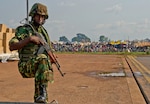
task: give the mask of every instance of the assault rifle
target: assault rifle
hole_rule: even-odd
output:
[[[33,30],[35,34],[35,35],[41,39],[42,43],[45,43],[41,45],[37,53],[37,54],[41,54],[42,53],[46,50],[46,51],[48,54],[51,60],[51,62],[55,64],[62,77],[64,77],[65,73],[62,73],[61,69],[60,71],[60,65],[55,56],[53,53],[52,49],[50,47],[46,41],[43,35],[39,33],[36,31],[35,30],[32,25],[27,23],[26,25],[29,25]]]
[[[46,50],[46,52],[47,52],[49,56],[52,61],[50,62],[53,62],[56,66],[62,77],[64,77],[65,73],[62,73],[61,69],[60,71],[60,65],[53,53],[52,50],[52,48],[51,50],[48,44],[45,40],[45,39],[42,34],[36,33],[36,37],[37,35],[40,39],[41,37],[41,39],[44,43],[45,44],[41,46],[38,51],[37,54],[42,53],[44,53],[42,51]]]

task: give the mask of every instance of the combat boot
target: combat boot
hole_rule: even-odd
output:
[[[46,86],[44,85],[40,85],[39,87],[40,93],[41,94],[37,97],[35,102],[38,103],[47,103],[47,93]]]

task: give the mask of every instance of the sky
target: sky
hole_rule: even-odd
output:
[[[80,33],[84,34],[92,40],[90,41],[99,41],[99,37],[103,35],[109,39],[112,40],[136,40],[136,39],[140,40],[145,39],[150,37],[150,0],[29,0],[29,11],[34,3],[41,3],[47,6],[48,10],[49,17],[44,25],[44,26],[47,30],[52,41],[58,41],[60,36],[66,36],[71,42],[71,38],[76,37],[76,34]],[[11,28],[15,28],[23,24],[20,24],[20,21],[27,17],[27,11],[26,0],[1,0],[0,7],[0,24],[6,24],[7,27]]]

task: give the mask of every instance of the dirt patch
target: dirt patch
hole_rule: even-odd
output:
[[[132,104],[132,100],[130,94],[129,87],[127,82],[126,77],[100,77],[96,78],[92,76],[90,76],[91,72],[102,73],[117,73],[121,71],[124,72],[125,68],[123,64],[122,56],[118,55],[103,55],[81,54],[57,54],[58,58],[58,62],[59,62],[61,66],[61,70],[66,73],[65,77],[61,77],[61,76],[56,67],[56,66],[53,65],[54,69],[55,81],[53,84],[49,84],[49,90],[48,88],[49,97],[49,101],[56,100],[61,104]],[[11,61],[13,62],[3,63],[5,64],[0,63],[0,101],[15,102],[33,102],[34,86],[34,79],[26,79],[22,78],[18,71],[17,66],[17,61]]]

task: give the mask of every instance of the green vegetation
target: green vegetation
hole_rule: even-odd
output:
[[[77,35],[77,36],[73,38],[72,37],[72,42],[91,42],[90,38],[88,38],[85,34],[79,33],[75,35]]]
[[[107,55],[137,55],[135,56],[144,55],[150,55],[149,53],[145,52],[57,52],[55,53],[69,54],[94,54]]]
[[[68,38],[67,38],[64,36],[63,36],[59,38],[59,41],[68,42],[69,42]]]

